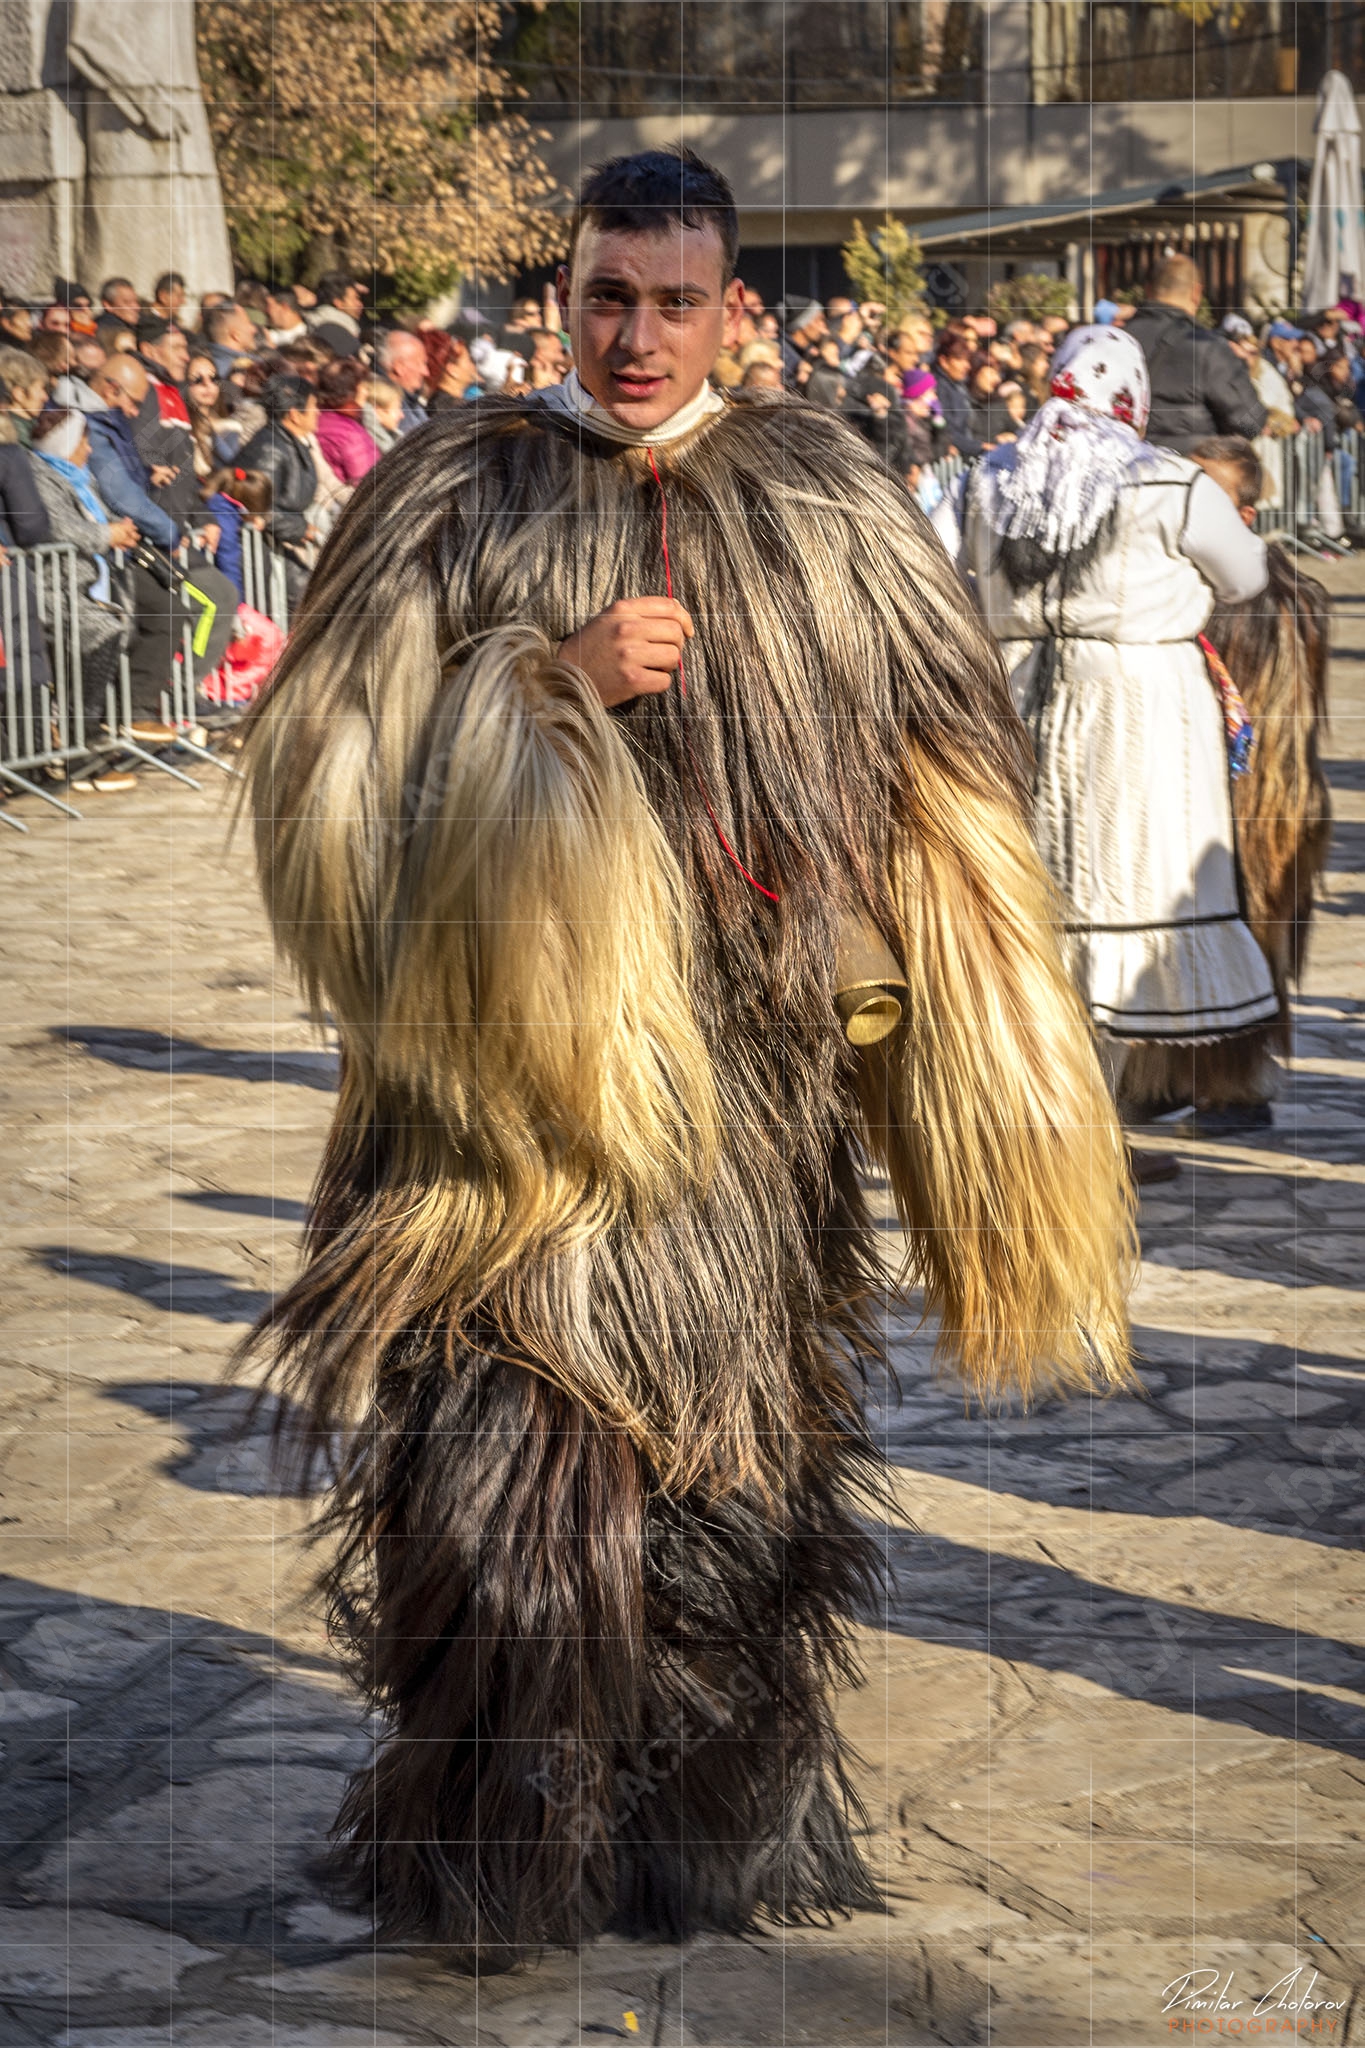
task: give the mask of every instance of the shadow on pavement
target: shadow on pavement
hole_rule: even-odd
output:
[[[144,1071],[211,1076],[228,1080],[300,1085],[326,1092],[336,1092],[338,1061],[334,1052],[293,1050],[280,1052],[226,1050],[152,1030],[101,1025],[64,1025],[52,1027],[51,1036],[116,1066]]]
[[[182,1446],[164,1459],[158,1469],[194,1491],[254,1497],[315,1498],[325,1490],[321,1484],[301,1487],[274,1453],[274,1427],[291,1405],[272,1395],[261,1396],[254,1387],[201,1381],[164,1379],[150,1382],[119,1382],[101,1387],[102,1397],[164,1420],[182,1438]]]
[[[52,1272],[131,1294],[162,1310],[205,1316],[226,1324],[253,1324],[273,1299],[270,1292],[244,1287],[229,1276],[204,1267],[177,1264],[111,1253],[84,1253],[70,1246],[33,1247],[33,1255]]]

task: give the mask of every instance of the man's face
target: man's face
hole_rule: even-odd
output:
[[[277,299],[272,295],[266,294],[266,314],[269,325],[275,330],[291,330],[298,324],[298,317],[293,307]]]
[[[184,305],[186,296],[184,287],[178,283],[171,283],[161,288],[155,295],[155,303],[158,311],[168,318],[174,318]]]
[[[963,382],[969,373],[971,359],[969,351],[949,351],[939,358],[939,367],[955,382]]]
[[[33,326],[31,313],[27,307],[15,307],[5,308],[0,318],[0,327],[12,339],[21,346],[26,344],[32,337]]]
[[[284,425],[297,438],[303,439],[312,436],[316,430],[319,413],[319,405],[317,397],[314,393],[309,398],[305,406],[291,411],[285,415]]]
[[[142,352],[170,377],[177,384],[184,382],[189,364],[189,347],[186,337],[179,328],[171,328],[158,342],[146,344]]]
[[[96,380],[95,387],[97,393],[111,408],[136,419],[149,388],[150,380],[146,371],[141,364],[121,356],[110,364]]]
[[[47,332],[68,333],[70,329],[70,313],[65,305],[54,304],[45,308],[41,322],[42,329]]]
[[[239,307],[233,311],[228,324],[225,338],[228,348],[239,353],[252,353],[255,347],[255,328],[246,311]]]
[[[139,316],[141,308],[138,296],[131,286],[122,284],[114,287],[103,303],[107,311],[128,323],[135,323]]]
[[[46,404],[48,393],[48,383],[45,376],[41,376],[30,385],[12,384],[10,388],[11,403],[16,411],[30,419],[36,419]]]
[[[735,345],[744,290],[737,278],[725,284],[723,247],[716,228],[688,229],[675,221],[656,231],[602,231],[590,222],[581,231],[570,269],[560,268],[557,285],[561,315],[569,333],[579,377],[590,394],[621,423],[642,430],[660,425],[698,395],[723,345]]]
[[[338,309],[352,318],[358,319],[363,309],[363,297],[357,285],[352,281],[340,295],[336,302]]]
[[[414,335],[400,334],[391,339],[386,355],[386,372],[408,396],[415,396],[422,388],[426,375],[426,354],[421,342]]]

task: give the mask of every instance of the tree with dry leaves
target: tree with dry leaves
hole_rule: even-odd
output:
[[[400,302],[416,304],[474,271],[496,279],[553,259],[563,249],[563,221],[547,205],[556,189],[537,153],[537,136],[514,110],[515,88],[491,59],[504,11],[495,0],[198,0],[197,19],[201,71],[234,248],[244,269],[279,280],[310,279],[333,266],[388,275]]]

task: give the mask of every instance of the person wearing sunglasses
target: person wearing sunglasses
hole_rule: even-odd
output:
[[[194,445],[194,466],[197,477],[204,480],[233,459],[242,439],[242,423],[235,418],[235,400],[230,389],[220,377],[212,358],[205,354],[195,353],[190,360],[184,387]]]

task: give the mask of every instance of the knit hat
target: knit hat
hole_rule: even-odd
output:
[[[823,305],[817,300],[808,300],[799,310],[792,310],[787,320],[787,332],[795,334],[803,331],[823,315]]]
[[[1105,298],[1097,301],[1094,307],[1094,324],[1107,325],[1114,323],[1119,310],[1117,302]]]
[[[932,373],[924,368],[906,373],[902,382],[903,397],[908,401],[936,395],[936,383]]]

